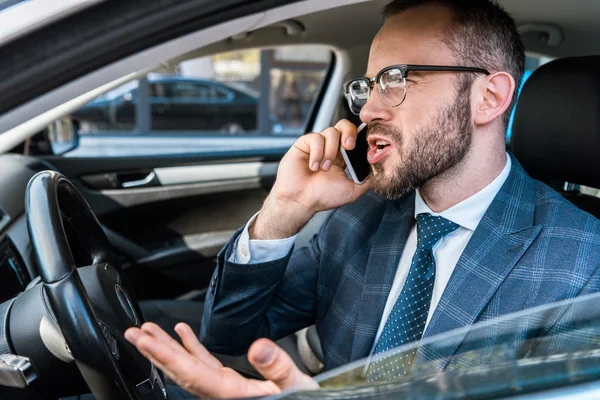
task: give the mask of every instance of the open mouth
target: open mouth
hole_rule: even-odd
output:
[[[393,147],[391,142],[383,138],[377,138],[373,137],[369,139],[369,150],[367,156],[369,163],[374,164],[380,162]]]
[[[377,140],[375,144],[376,148],[376,153],[378,153],[382,151],[387,147],[390,146],[390,143],[383,140]]]

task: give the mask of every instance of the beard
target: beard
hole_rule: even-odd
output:
[[[383,198],[390,200],[399,199],[412,190],[420,187],[433,178],[456,166],[463,160],[471,145],[473,130],[471,124],[470,95],[471,80],[460,80],[456,98],[439,113],[438,117],[426,125],[418,127],[411,136],[414,138],[412,144],[405,143],[400,129],[379,123],[375,123],[369,126],[369,134],[382,134],[393,141],[401,157],[401,163],[392,171],[386,171],[381,164],[372,164],[373,173],[371,179],[372,187],[376,194]]]

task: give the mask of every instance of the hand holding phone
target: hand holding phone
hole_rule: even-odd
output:
[[[359,184],[363,184],[366,180],[371,172],[371,166],[367,159],[368,145],[366,137],[367,133],[367,123],[362,123],[357,129],[357,135],[355,147],[353,150],[345,150],[340,144],[340,151],[345,162],[347,172],[355,183]]]
[[[250,231],[251,238],[266,240],[287,238],[297,233],[317,212],[337,208],[353,202],[366,193],[370,188],[368,177],[371,167],[367,160],[366,124],[357,127],[350,120],[340,120],[334,127],[330,127],[319,133],[310,133],[299,137],[280,162],[275,183],[258,216]],[[349,152],[340,148],[340,143],[345,143],[349,137],[355,139],[355,148]],[[352,179],[348,179],[348,174],[355,175]],[[344,167],[348,167],[349,172],[344,172]]]

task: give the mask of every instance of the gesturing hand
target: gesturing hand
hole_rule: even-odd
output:
[[[245,378],[231,368],[225,367],[201,344],[190,327],[184,323],[177,324],[175,330],[183,342],[182,346],[154,323],[144,323],[141,328],[130,328],[125,333],[125,338],[156,366],[181,387],[192,394],[200,397],[221,398],[252,397],[272,395],[293,387],[301,387],[307,389],[317,389],[318,384],[298,369],[288,354],[273,342],[267,339],[259,339],[249,348],[248,359],[258,372],[268,380],[264,381]]]

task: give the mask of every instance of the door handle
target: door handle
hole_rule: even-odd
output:
[[[145,170],[141,170],[126,171],[114,173],[103,173],[87,175],[81,178],[85,185],[94,190],[109,190],[128,189],[146,187],[162,186],[158,177],[154,171],[146,168]]]
[[[158,180],[156,179],[156,175],[154,171],[151,171],[145,178],[138,180],[126,181],[121,183],[122,188],[137,188],[149,186],[155,186],[158,184]]]

